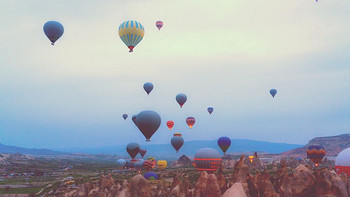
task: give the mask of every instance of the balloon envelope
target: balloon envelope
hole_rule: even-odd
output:
[[[335,166],[337,173],[339,173],[343,172],[349,176],[350,176],[350,148],[347,148],[339,153],[337,157],[336,156]]]
[[[128,147],[126,148],[128,153],[131,157],[133,160],[139,152],[140,148],[139,144],[137,143],[130,143],[126,146]]]
[[[150,141],[150,139],[152,136],[158,129],[161,123],[161,118],[157,112],[151,111],[141,111],[137,116],[136,120],[136,124],[139,129],[146,139],[146,141]]]
[[[132,118],[132,120],[137,127],[136,119],[137,115],[133,115]]]
[[[144,162],[144,159],[139,159],[135,161],[134,164],[134,168],[141,170],[142,170]]]
[[[130,49],[129,52],[133,52],[134,47],[143,39],[144,33],[144,27],[139,22],[131,20],[130,20],[122,23],[119,27],[119,28],[118,32],[121,39],[128,48]]]
[[[171,119],[169,122],[168,120],[166,124],[169,129],[169,130],[173,130],[172,129],[174,125],[174,123]]]
[[[123,114],[122,116],[124,120],[126,120],[128,116],[127,114]]]
[[[212,114],[213,110],[214,111],[213,107],[208,107],[207,110],[209,113],[210,114]]]
[[[141,149],[140,149],[139,153],[141,156],[143,158],[147,152],[147,150]]]
[[[317,145],[311,145],[306,149],[307,156],[317,167],[319,163],[321,163],[326,153],[326,152],[323,146]]]
[[[56,21],[49,21],[45,23],[43,29],[45,34],[51,42],[52,45],[62,36],[64,32],[64,28],[62,24]]]
[[[276,93],[277,95],[277,90],[276,89],[272,89],[271,88],[270,93],[272,96],[273,97],[275,97]]]
[[[163,22],[161,21],[157,21],[156,23],[156,27],[160,30],[163,26]]]
[[[214,171],[218,169],[220,167],[221,163],[221,158],[219,153],[217,150],[210,148],[201,148],[195,153],[194,158],[194,164],[197,169],[201,171]]]
[[[143,164],[143,168],[147,171],[148,171],[154,168],[156,164],[156,162],[157,161],[148,159],[146,160],[145,160]]]
[[[182,147],[184,143],[184,139],[182,137],[181,133],[178,133],[178,132],[174,134],[171,140],[171,143],[174,148],[176,151],[177,153],[181,147]]]
[[[154,87],[152,83],[148,82],[146,82],[143,86],[144,89],[148,95],[149,95],[149,93],[153,90],[153,86]]]
[[[195,123],[195,118],[193,117],[188,117],[186,120],[186,122],[191,130],[191,128],[192,128]]]
[[[144,174],[144,178],[148,180],[158,180],[159,179],[158,175],[154,172],[148,172]]]
[[[159,160],[157,163],[158,168],[161,170],[162,170],[166,169],[167,165],[167,161],[165,160]]]
[[[180,106],[182,109],[182,107],[185,103],[187,100],[187,96],[184,94],[180,94],[176,95],[176,100]]]
[[[117,161],[117,165],[118,167],[122,167],[122,168],[126,166],[126,160],[122,159],[118,159]]]
[[[217,140],[219,141],[217,142],[219,146],[224,153],[226,153],[227,149],[230,147],[231,143],[231,139],[227,137],[221,137]]]

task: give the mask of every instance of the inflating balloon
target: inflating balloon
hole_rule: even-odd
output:
[[[184,94],[179,94],[176,96],[176,100],[180,106],[182,109],[182,107],[185,103],[187,100],[187,96]]]
[[[208,107],[207,110],[209,113],[210,114],[212,114],[213,110],[214,111],[213,107]]]
[[[307,149],[306,151],[307,155],[307,159],[308,157],[314,163],[316,167],[321,163],[326,153],[326,152],[323,146],[317,145],[310,145]]]
[[[336,158],[335,165],[336,170],[338,174],[342,173],[343,172],[349,176],[350,176],[350,148],[348,148],[340,152]]]
[[[119,35],[121,39],[130,50],[129,51],[129,52],[133,52],[134,47],[143,39],[144,33],[144,27],[139,22],[131,20],[130,20],[122,23],[119,27]]]
[[[131,157],[133,159],[134,161],[134,159],[139,152],[140,148],[139,144],[137,143],[130,143],[126,146],[128,147],[126,148],[128,153]]]
[[[227,137],[220,137],[217,142],[219,146],[224,153],[224,155],[225,155],[228,148],[230,147],[231,143],[231,139]]]
[[[161,123],[161,118],[157,112],[151,111],[141,111],[137,116],[135,120],[137,126],[146,139],[146,141],[150,141],[150,139],[152,136],[158,129]]]
[[[192,128],[195,123],[195,118],[193,117],[188,117],[186,120],[186,122],[190,129]]]
[[[118,159],[117,162],[117,166],[123,168],[126,166],[126,160],[122,159]]]
[[[140,149],[139,153],[141,156],[143,158],[147,152],[147,150]]]
[[[156,163],[155,159],[153,157],[149,157],[148,159],[144,161],[143,166],[143,168],[147,171],[149,171],[155,167]]]
[[[169,130],[173,130],[172,129],[174,125],[174,122],[171,120],[169,121],[167,121],[166,124],[169,129]]]
[[[270,93],[272,96],[273,97],[275,97],[276,93],[277,95],[277,90],[276,89],[272,89],[271,88]]]
[[[158,180],[159,179],[158,175],[154,172],[148,172],[144,174],[144,178],[148,180]]]
[[[171,143],[174,148],[176,151],[177,153],[181,147],[182,147],[184,143],[184,139],[182,137],[181,133],[177,132],[173,135],[173,136],[171,140]]]
[[[154,87],[152,83],[148,82],[147,82],[145,83],[144,83],[143,87],[147,94],[149,95],[149,93],[153,90],[153,86]]]
[[[55,45],[53,44],[62,36],[64,32],[64,28],[62,24],[56,21],[49,21],[45,23],[43,29],[45,34],[51,42],[51,45]]]
[[[163,26],[163,22],[161,21],[157,21],[156,23],[156,27],[160,30]]]
[[[194,165],[198,170],[203,171],[214,171],[216,170],[220,167],[221,163],[221,158],[219,153],[217,150],[210,148],[201,148],[195,153],[194,158]]]
[[[142,170],[144,163],[144,159],[139,159],[135,161],[134,162],[134,168],[140,170]]]
[[[159,160],[157,163],[158,168],[161,170],[162,170],[166,169],[167,165],[167,161],[165,160]]]
[[[130,160],[126,160],[126,166],[124,167],[129,168],[134,168],[134,162],[132,162],[136,160],[132,160],[128,159]]]
[[[128,116],[127,114],[123,114],[122,116],[124,120],[126,120]]]

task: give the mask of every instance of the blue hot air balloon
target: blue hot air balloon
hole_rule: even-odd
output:
[[[136,160],[134,164],[134,167],[137,169],[142,170],[143,169],[144,161],[146,160],[142,159],[138,159],[140,160]]]
[[[137,126],[141,132],[149,143],[150,139],[152,136],[158,129],[161,123],[161,118],[157,112],[151,111],[141,111],[137,116],[135,120]]]
[[[276,93],[277,95],[277,90],[276,89],[272,89],[271,88],[270,93],[272,96],[273,97],[275,97]]]
[[[213,107],[208,107],[207,110],[209,113],[210,114],[212,114],[213,110],[214,111]]]
[[[140,148],[140,145],[137,143],[130,143],[126,146],[128,147],[126,148],[128,153],[131,157],[133,160],[139,152]]]
[[[45,23],[43,29],[45,34],[51,42],[51,45],[55,45],[53,44],[62,36],[64,32],[64,28],[62,24],[56,21],[49,21]]]
[[[182,133],[176,132],[173,136],[171,140],[171,143],[174,148],[176,151],[177,153],[178,151],[181,147],[182,147],[184,143],[184,139],[183,139],[181,134]]]
[[[144,174],[144,178],[148,180],[158,180],[159,179],[158,175],[154,172],[148,172]]]
[[[231,139],[227,137],[221,137],[217,140],[219,141],[217,142],[219,146],[224,153],[224,155],[229,147],[230,147],[231,143]]]
[[[143,87],[147,94],[149,95],[149,93],[153,90],[153,86],[154,87],[152,83],[148,82],[147,82],[145,83],[144,83]]]
[[[122,159],[118,159],[117,162],[117,166],[122,168],[126,166],[126,160]]]
[[[177,94],[176,96],[176,100],[180,106],[182,109],[182,107],[185,103],[187,100],[187,96],[184,94]]]
[[[122,116],[124,120],[126,120],[128,116],[127,114],[123,114]]]

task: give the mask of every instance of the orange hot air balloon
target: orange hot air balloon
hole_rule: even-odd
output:
[[[252,163],[254,158],[254,156],[250,156],[248,157],[250,162],[251,163]]]
[[[191,128],[192,128],[195,123],[195,118],[193,117],[188,117],[186,120],[186,122],[191,130]]]
[[[169,130],[173,130],[172,129],[174,125],[174,122],[171,120],[170,120],[166,122],[166,124],[169,129]]]

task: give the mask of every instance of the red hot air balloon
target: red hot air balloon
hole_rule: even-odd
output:
[[[147,152],[147,150],[140,149],[139,152],[139,153],[141,156],[143,158]]]
[[[163,26],[163,22],[161,21],[157,21],[156,23],[156,27],[160,30]]]
[[[169,130],[173,130],[172,129],[174,125],[174,122],[171,120],[169,120],[169,122],[168,120],[166,124],[169,129]]]
[[[343,172],[349,176],[350,176],[350,148],[347,148],[339,153],[337,157],[336,156],[335,166],[337,173],[341,173]]]
[[[195,123],[195,118],[193,117],[188,117],[186,120],[186,122],[191,130],[191,128],[192,128]]]
[[[323,146],[317,145],[310,145],[307,149],[306,151],[308,159],[309,158],[314,163],[316,167],[321,163],[326,153],[326,152]]]

